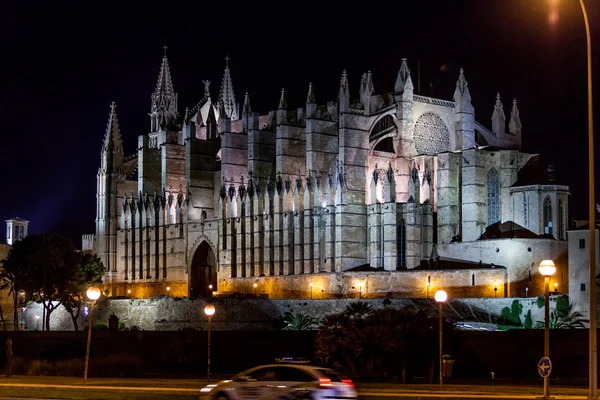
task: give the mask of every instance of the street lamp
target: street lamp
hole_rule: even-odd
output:
[[[255,283],[253,284],[254,292],[255,297],[257,294],[257,283]]]
[[[543,260],[539,266],[539,270],[540,274],[544,276],[545,282],[545,298],[544,321],[544,357],[549,359],[549,286],[550,278],[556,271],[555,263],[551,260]],[[547,399],[549,398],[549,373],[544,378],[544,398]]]
[[[313,299],[313,282],[311,282],[309,283],[310,289],[310,298]]]
[[[362,299],[362,291],[363,283],[361,280],[359,283],[359,299]]]
[[[92,323],[93,313],[95,302],[101,295],[101,291],[96,287],[90,287],[87,291],[87,296],[90,301],[91,299],[91,305],[89,317],[87,346],[85,362],[84,373],[84,385],[87,384],[87,380],[89,360],[90,347],[91,343],[92,329]]]
[[[442,327],[443,323],[442,310],[443,303],[447,301],[448,295],[444,290],[438,290],[434,296],[435,301],[439,303],[439,381],[440,385],[443,385],[443,368],[442,333]]]
[[[209,304],[204,307],[204,312],[208,317],[208,342],[207,373],[207,381],[210,381],[210,350],[211,344],[210,346],[211,328],[211,318],[214,314],[216,310],[214,306],[210,304]]]
[[[170,297],[170,288],[171,290],[170,286],[167,286],[166,288],[167,292],[167,296]]]

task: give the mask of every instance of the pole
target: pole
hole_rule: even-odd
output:
[[[442,320],[443,322],[442,313],[442,302],[439,302],[439,378],[440,386],[444,385],[443,384],[443,360],[442,339],[443,335],[442,330]]]
[[[210,353],[211,343],[210,345],[211,333],[211,316],[208,316],[208,350],[207,373],[207,381],[210,381],[210,366],[211,362]]]
[[[545,298],[544,321],[544,356],[549,358],[549,276],[545,276]],[[549,399],[549,377],[548,375],[544,377],[544,399]]]
[[[89,360],[90,349],[92,333],[92,320],[94,308],[95,300],[92,300],[91,305],[89,317],[88,334],[87,343],[86,354],[84,372],[84,385],[88,384],[87,383],[88,370]]]
[[[589,356],[589,388],[588,399],[597,399],[597,343],[596,284],[596,270],[595,217],[595,192],[594,149],[593,124],[592,70],[591,45],[591,38],[589,22],[585,5],[583,0],[579,0],[584,20],[586,35],[587,57],[588,123],[588,155],[589,161],[588,165],[589,173],[589,267]]]

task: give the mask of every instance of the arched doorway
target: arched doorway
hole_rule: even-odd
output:
[[[210,246],[206,241],[203,241],[197,249],[193,257],[190,272],[189,298],[193,298],[202,297],[206,298],[211,296],[211,292],[217,290],[217,279],[216,258],[214,252]],[[208,286],[212,284],[212,289]]]

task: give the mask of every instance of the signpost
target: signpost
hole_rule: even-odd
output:
[[[544,357],[539,361],[538,366],[538,371],[540,376],[544,378],[548,377],[550,374],[552,369],[552,365],[551,361],[548,357]]]

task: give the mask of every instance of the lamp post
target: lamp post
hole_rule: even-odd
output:
[[[309,283],[310,289],[310,298],[313,299],[313,283],[311,282]]]
[[[544,357],[549,358],[549,286],[550,278],[556,271],[555,263],[551,260],[543,260],[539,266],[539,270],[540,274],[544,276],[545,282],[545,298],[544,321]],[[549,396],[549,375],[544,376],[544,393],[543,397],[548,400]]]
[[[170,286],[167,286],[166,291],[167,289],[167,296],[170,297]]]
[[[435,301],[439,303],[439,381],[440,385],[443,385],[443,346],[442,348],[443,342],[443,332],[442,334],[443,320],[442,313],[443,303],[448,299],[447,293],[443,290],[438,290],[434,296]]]
[[[89,315],[88,333],[86,353],[85,363],[84,370],[84,385],[87,384],[87,380],[89,360],[90,349],[92,333],[92,323],[93,313],[95,302],[101,295],[101,291],[96,287],[90,287],[87,291],[87,296],[90,301],[91,299],[91,307]]]
[[[204,312],[208,317],[208,337],[207,370],[207,381],[210,381],[210,365],[211,361],[210,356],[211,340],[210,342],[211,334],[211,318],[214,314],[216,310],[214,306],[210,304],[209,304],[204,307]]]
[[[255,283],[253,284],[254,292],[255,297],[257,294],[257,283]]]
[[[362,291],[363,283],[361,280],[359,283],[359,299],[362,299]]]

